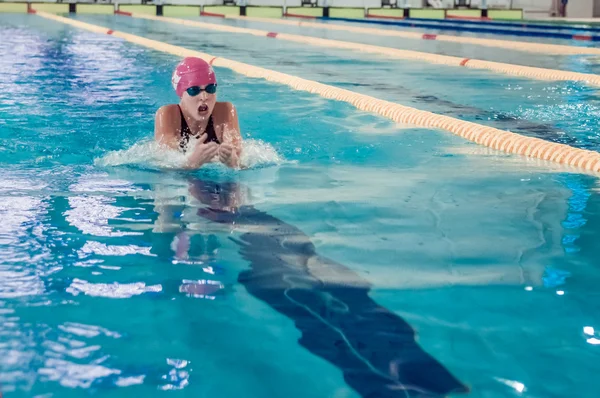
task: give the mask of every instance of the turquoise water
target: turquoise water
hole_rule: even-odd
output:
[[[236,173],[216,167],[191,173],[176,170],[180,157],[160,152],[151,143],[154,113],[159,106],[176,100],[169,77],[178,58],[28,15],[0,15],[0,141],[0,216],[0,387],[5,397],[153,396],[234,397],[383,397],[436,396],[467,385],[472,397],[595,397],[599,352],[597,240],[600,207],[596,178],[538,162],[490,151],[443,132],[399,126],[341,103],[219,69],[220,99],[235,102],[246,142],[244,160],[250,169]],[[595,149],[597,141],[596,92],[584,86],[538,82],[333,51],[270,41],[276,47],[266,50],[265,39],[222,34],[124,18],[77,16],[86,21],[341,86],[405,104]]]

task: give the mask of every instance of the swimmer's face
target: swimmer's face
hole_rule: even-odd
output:
[[[203,120],[209,117],[213,112],[217,99],[216,88],[208,86],[197,86],[188,88],[183,94],[181,98],[181,106],[187,111],[186,113],[197,120]],[[209,91],[213,91],[212,95]]]

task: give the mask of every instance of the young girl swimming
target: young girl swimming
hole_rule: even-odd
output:
[[[242,141],[237,113],[234,105],[228,102],[217,102],[217,82],[214,70],[207,62],[199,58],[187,57],[178,64],[172,76],[172,84],[180,100],[180,104],[171,104],[163,106],[157,111],[155,121],[155,139],[160,143],[184,152],[190,150],[194,151],[188,156],[186,167],[192,169],[199,168],[203,165],[217,159],[228,167],[235,168],[239,167]],[[190,145],[193,140],[198,140],[194,145]]]

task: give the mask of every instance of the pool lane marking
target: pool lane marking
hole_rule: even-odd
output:
[[[575,40],[586,41],[592,41],[592,36],[586,35],[574,35],[571,37]]]
[[[225,14],[212,13],[208,12],[201,11],[200,15],[203,16],[217,17],[221,18],[225,18]]]
[[[434,64],[450,66],[461,66],[472,69],[487,70],[507,75],[545,81],[576,81],[586,83],[590,85],[600,87],[600,75],[565,71],[479,60],[475,59],[469,59],[468,63],[464,62],[464,58],[460,57],[448,56],[416,51],[377,46],[365,44],[305,36],[254,29],[175,18],[155,16],[133,13],[131,17],[163,22],[209,30],[258,36],[265,36],[298,43],[313,45],[321,47],[337,48],[387,56],[393,58],[406,59],[426,62]],[[438,36],[433,36],[436,41]]]
[[[489,47],[493,47],[535,53],[558,55],[600,54],[600,48],[544,43],[514,41],[510,40],[469,37],[446,35],[436,35],[436,41],[470,44]],[[399,37],[417,40],[424,38],[422,33],[385,29],[371,28],[337,24],[319,22],[315,22],[316,18],[305,18],[299,21],[271,18],[216,14],[207,16],[217,16],[221,18],[236,19],[284,25],[306,27],[330,30],[342,31],[381,36],[394,37]],[[584,35],[575,35],[579,40],[583,40]]]
[[[289,13],[287,13],[282,16],[287,17],[296,18],[309,19],[315,20],[318,18],[315,16],[305,15]],[[223,15],[222,13],[223,17],[225,17],[224,13]]]
[[[498,129],[491,127],[405,106],[366,95],[271,70],[219,57],[158,41],[114,30],[111,35],[153,50],[160,51],[180,57],[193,56],[201,58],[217,67],[227,68],[242,75],[252,78],[259,78],[286,85],[296,90],[317,94],[325,98],[346,102],[363,111],[377,114],[398,123],[418,126],[423,128],[444,130],[484,146],[505,152],[557,163],[573,167],[597,176],[600,171],[600,153],[569,146]],[[37,16],[89,31],[104,34],[111,29],[43,12],[37,12]]]

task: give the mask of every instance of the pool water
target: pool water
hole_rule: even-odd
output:
[[[597,179],[562,167],[490,151],[445,132],[401,126],[347,105],[218,68],[219,98],[236,104],[245,140],[243,172],[214,167],[189,173],[178,169],[179,157],[161,152],[152,144],[153,116],[159,106],[177,101],[169,80],[178,58],[30,15],[0,15],[0,165],[2,172],[0,191],[0,388],[5,397],[153,396],[230,397],[409,397],[424,396],[523,397],[595,397],[600,348],[597,250],[600,210]],[[130,18],[79,15],[77,19],[319,81],[412,106],[585,148],[598,149],[598,99],[596,91],[580,84],[531,81],[483,72],[394,60],[275,41],[267,51],[265,39],[200,30]],[[525,63],[538,58],[517,53]]]

